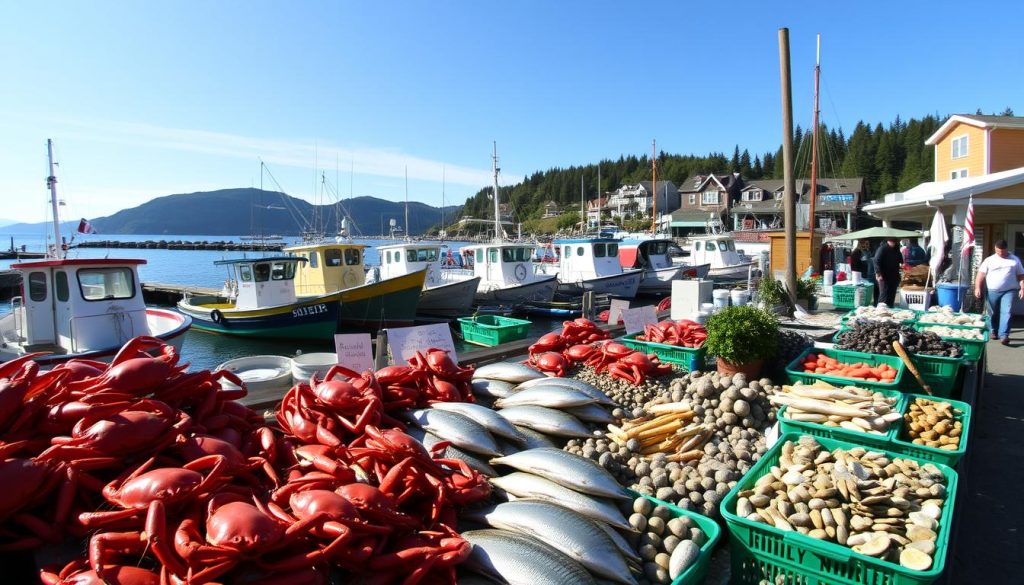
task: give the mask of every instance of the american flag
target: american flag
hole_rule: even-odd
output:
[[[974,214],[973,195],[970,199],[967,211],[964,228],[964,240],[962,246],[962,255],[966,257],[975,245],[974,226]]]

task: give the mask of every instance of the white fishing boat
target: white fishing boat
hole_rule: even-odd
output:
[[[757,265],[755,260],[737,252],[734,238],[726,233],[720,233],[689,237],[690,259],[694,265],[710,264],[708,275],[712,280],[732,280],[746,278],[751,267]]]
[[[670,256],[670,247],[675,245],[671,239],[648,238],[624,239],[619,243],[619,260],[622,268],[637,268],[643,270],[643,276],[637,294],[671,294],[671,281],[679,279],[701,279],[706,278],[710,269],[710,264],[692,265],[687,262],[675,264]]]
[[[503,233],[500,217],[497,157],[495,144],[493,160],[494,218],[495,239],[491,243],[462,247],[460,251],[461,267],[445,267],[442,273],[442,279],[447,282],[458,282],[478,278],[479,283],[475,297],[477,304],[524,304],[534,302],[552,302],[557,284],[556,276],[541,273],[533,264],[533,246],[528,244],[504,242],[502,238]]]
[[[420,271],[426,271],[423,287],[417,306],[417,313],[426,315],[447,316],[460,316],[470,314],[481,278],[476,276],[462,280],[446,280],[443,275],[442,264],[448,257],[439,244],[408,242],[378,247],[381,260],[380,266],[373,271],[379,271],[379,277],[385,279],[392,278]]]
[[[589,291],[625,298],[632,298],[636,295],[644,274],[644,270],[631,268],[624,270],[619,261],[619,241],[607,238],[580,238],[553,241],[553,247],[558,251],[558,263],[539,263],[540,269],[546,273],[557,275],[559,292],[574,295]]]
[[[17,358],[29,353],[44,352],[36,361],[50,365],[73,359],[109,360],[129,340],[138,336],[154,336],[179,349],[192,322],[189,317],[172,311],[145,307],[137,267],[146,261],[139,259],[68,259],[61,235],[53,157],[52,141],[47,142],[50,174],[47,180],[52,204],[54,244],[50,246],[45,259],[14,264],[10,268],[21,273],[24,295],[12,298],[11,312],[0,318],[0,362]]]

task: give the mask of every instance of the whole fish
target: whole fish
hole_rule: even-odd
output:
[[[536,538],[577,561],[594,574],[620,583],[635,584],[636,580],[630,574],[629,569],[616,544],[597,521],[591,519],[578,512],[548,501],[527,499],[499,504],[479,514],[486,523],[494,528],[508,530]]]
[[[560,409],[594,403],[594,399],[585,393],[567,387],[557,386],[539,385],[534,387],[516,392],[495,402],[495,408],[503,408],[524,405],[534,405]]]
[[[512,395],[515,384],[499,380],[477,379],[473,379],[471,383],[473,394],[479,397],[484,397],[492,399],[497,399]]]
[[[463,415],[468,417],[484,426],[487,430],[496,435],[522,444],[525,440],[509,421],[493,410],[477,404],[462,402],[437,402],[432,405],[433,409],[443,410]]]
[[[514,387],[513,391],[521,391],[539,385],[550,385],[567,387],[575,389],[587,394],[596,400],[600,404],[611,406],[615,405],[614,401],[598,388],[588,383],[572,378],[564,378],[552,377],[549,378],[529,380]]]
[[[498,380],[516,384],[536,379],[545,378],[547,377],[540,372],[521,363],[509,362],[499,362],[482,366],[476,369],[473,376],[473,380],[480,379]]]
[[[633,548],[617,529],[603,522],[597,522],[597,525],[602,528],[615,544],[624,558],[629,562],[637,565],[641,565],[643,561]]]
[[[617,421],[604,407],[596,403],[563,409],[565,412],[574,416],[580,420],[586,422],[598,424],[613,424]]]
[[[557,445],[545,434],[528,427],[520,425],[514,425],[515,429],[527,440],[524,445],[524,449],[518,449],[516,452],[527,449],[542,447],[557,447]],[[504,453],[506,456],[512,453]]]
[[[544,478],[524,472],[514,472],[490,480],[493,485],[518,498],[536,498],[556,503],[581,513],[588,517],[625,530],[633,530],[616,505],[605,499],[581,493]]]
[[[572,437],[591,437],[591,432],[576,418],[559,410],[533,405],[525,405],[507,408],[500,410],[499,414],[517,426],[524,426],[549,435]]]
[[[421,409],[408,412],[406,415],[413,423],[460,448],[475,453],[496,457],[501,454],[493,437],[486,428],[468,417],[457,413],[433,409]]]
[[[471,468],[488,477],[494,477],[499,475],[490,463],[476,454],[465,451],[449,444],[435,456],[447,459],[455,459],[463,461]],[[433,446],[446,441],[421,428],[411,425],[405,432],[419,441],[429,452],[434,453]]]
[[[473,551],[465,564],[469,569],[513,585],[595,585],[595,580],[582,565],[548,545],[524,535],[508,531],[487,529],[463,532],[461,536],[473,545]]]
[[[631,499],[628,493],[609,472],[592,460],[557,448],[538,448],[519,452],[511,455],[492,459],[491,464],[504,465],[548,479],[571,489],[592,495],[612,498]]]

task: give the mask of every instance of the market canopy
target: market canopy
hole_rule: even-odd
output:
[[[922,235],[920,231],[905,230],[888,227],[873,227],[826,238],[824,242],[839,241],[848,241],[875,238],[894,238],[898,239],[905,238],[918,238]]]

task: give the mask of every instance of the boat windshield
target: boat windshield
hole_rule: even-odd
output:
[[[342,266],[342,252],[338,249],[324,249],[325,266],[332,267]]]
[[[349,248],[344,250],[345,265],[352,266],[358,265],[361,263],[360,254],[360,250],[355,248]]]
[[[724,241],[718,241],[717,243],[719,251],[723,252],[728,251],[728,246],[727,242],[723,240]]]
[[[606,256],[606,244],[602,243],[595,243],[593,247],[594,253],[594,258],[602,258]]]
[[[124,299],[129,299],[135,296],[135,288],[133,271],[129,268],[123,267],[115,268],[82,268],[77,271],[77,276],[82,296],[85,300],[90,301]]]
[[[429,248],[425,249],[407,250],[407,262],[435,262],[438,258],[438,249],[434,248]]]
[[[507,263],[516,262],[523,262],[531,260],[532,250],[529,248],[502,248],[502,261]]]
[[[271,280],[290,280],[294,279],[296,263],[294,262],[276,262],[272,264],[271,273]]]
[[[649,248],[649,255],[663,255],[667,254],[668,248],[668,242],[657,242],[650,245]]]

